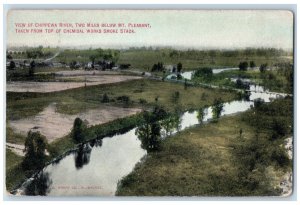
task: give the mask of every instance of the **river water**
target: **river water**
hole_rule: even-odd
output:
[[[95,140],[81,146],[79,150],[70,152],[60,160],[45,167],[37,176],[26,181],[20,188],[16,190],[16,195],[38,195],[61,196],[114,196],[117,186],[118,181],[131,172],[136,164],[148,153],[141,147],[141,143],[136,134],[136,127],[122,134],[118,134],[114,136],[105,138],[97,141]],[[222,111],[221,116],[229,115],[247,110],[254,106],[254,100],[260,98],[267,102],[275,98],[283,95],[269,94],[260,86],[250,85],[250,100],[233,101],[225,103]],[[212,118],[212,108],[210,107],[204,109],[203,119],[199,121],[199,111],[193,111],[185,112],[180,116],[177,127],[169,132],[171,134],[202,123],[209,122]]]
[[[226,71],[234,70],[238,70],[240,68],[236,67],[232,67],[234,68],[226,68],[216,69],[212,69],[213,74],[216,74]],[[193,75],[195,71],[187,71],[182,73],[181,74],[181,75],[184,79],[191,80]],[[169,75],[165,78],[169,79],[173,79],[172,78],[176,79],[177,77],[177,75],[173,73]]]

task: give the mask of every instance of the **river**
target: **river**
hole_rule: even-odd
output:
[[[83,145],[77,150],[71,151],[59,160],[48,165],[38,174],[34,177],[26,181],[15,193],[17,195],[37,195],[60,196],[114,196],[117,186],[118,181],[131,172],[136,164],[148,153],[141,148],[141,143],[134,131],[138,128],[134,128],[122,134],[118,134],[114,136],[105,138],[101,140],[95,140]],[[268,94],[261,86],[251,85],[250,88],[250,101],[243,100],[224,103],[223,111],[220,116],[224,116],[246,111],[254,105],[254,100],[260,98],[267,102],[275,98],[284,96],[281,94]],[[209,122],[212,118],[212,108],[209,107],[204,110],[203,120],[199,120],[199,111],[192,111],[184,112],[180,117],[178,127],[170,132],[172,134],[190,127],[203,123]]]

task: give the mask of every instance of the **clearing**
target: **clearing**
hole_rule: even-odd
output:
[[[130,108],[124,108],[108,106],[104,106],[100,108],[96,109],[91,109],[84,112],[79,113],[75,115],[71,115],[63,114],[56,112],[56,108],[55,104],[51,104],[35,116],[27,118],[16,120],[9,121],[9,126],[17,133],[24,135],[30,130],[40,131],[42,135],[46,137],[49,143],[68,134],[71,130],[76,117],[80,117],[82,120],[86,120],[89,126],[106,123],[115,119],[122,118],[131,115],[135,114],[141,111],[140,109]]]

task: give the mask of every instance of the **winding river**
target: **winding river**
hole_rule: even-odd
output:
[[[131,172],[136,164],[148,153],[141,148],[141,143],[135,132],[137,128],[134,128],[124,133],[115,135],[111,137],[107,137],[101,140],[94,140],[81,146],[78,150],[74,150],[69,152],[63,157],[45,167],[40,173],[24,182],[21,187],[15,191],[15,195],[38,195],[61,196],[114,196],[117,188],[118,181]],[[260,98],[267,102],[275,98],[284,97],[284,94],[270,94],[264,90],[262,86],[250,85],[250,96],[249,101],[243,100],[225,103],[222,111],[221,116],[229,115],[240,112],[243,112],[251,108],[254,104],[254,100]],[[198,111],[191,111],[183,113],[179,119],[179,126],[171,131],[171,134],[202,123],[209,122],[212,118],[212,108],[209,107],[204,110],[203,120],[199,120],[199,115]]]

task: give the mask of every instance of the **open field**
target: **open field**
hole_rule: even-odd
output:
[[[16,182],[19,183],[24,180],[26,179],[26,178],[25,174],[20,165],[23,159],[23,157],[17,155],[10,150],[6,148],[6,156],[5,160],[6,164],[6,186],[7,190],[11,190],[16,184]]]
[[[237,67],[241,61],[254,61],[256,65],[260,65],[266,63],[271,66],[279,62],[292,62],[292,58],[284,56],[275,56],[273,55],[267,56],[255,54],[247,54],[242,52],[230,55],[225,52],[227,51],[187,51],[177,52],[177,55],[169,56],[172,55],[172,50],[139,50],[125,51],[120,53],[120,57],[118,63],[127,63],[131,64],[131,68],[135,68],[143,70],[151,70],[154,63],[163,62],[164,65],[177,65],[178,62],[181,62],[183,66],[183,71],[194,70],[199,68],[208,67],[214,68],[225,67]],[[230,51],[227,52],[230,53]]]
[[[85,76],[79,76],[77,80],[78,81],[83,81],[81,82],[30,82],[24,81],[26,82],[19,81],[11,82],[7,82],[6,86],[6,90],[9,92],[37,92],[42,93],[53,92],[71,89],[75,88],[92,86],[94,85],[107,84],[120,82],[135,79],[139,79],[142,77],[130,76],[126,76],[118,75],[120,76],[112,75],[114,76],[107,75],[104,75],[100,76],[89,76],[89,77],[85,83]]]
[[[58,92],[48,93],[17,93],[7,92],[7,120],[15,120],[33,116],[41,112],[51,103],[56,103],[56,111],[63,114],[77,114],[85,111],[89,109],[96,109],[100,106],[109,105],[123,107],[131,107],[144,108],[158,103],[170,111],[180,108],[186,110],[192,108],[202,107],[212,103],[215,99],[220,97],[225,101],[231,100],[237,97],[236,93],[214,89],[210,89],[195,87],[189,87],[185,90],[184,85],[150,80],[143,79],[123,82],[113,84],[92,86],[85,88],[85,87]],[[102,99],[104,94],[108,94],[109,102],[103,104]],[[179,97],[177,103],[172,99],[175,92],[179,92]],[[130,99],[125,98],[121,96],[126,96]]]
[[[175,65],[180,62],[183,64],[183,71],[198,69],[196,68],[209,67],[215,68],[222,67],[237,67],[241,61],[254,61],[258,66],[267,63],[270,67],[279,62],[293,62],[292,52],[274,49],[261,49],[263,48],[253,49],[250,48],[235,50],[179,50],[168,48],[132,48],[125,50],[114,50],[110,49],[106,50],[100,49],[88,49],[82,50],[70,49],[66,49],[60,52],[58,56],[56,56],[55,61],[67,63],[68,64],[73,61],[84,63],[91,62],[90,57],[93,56],[98,56],[94,61],[103,60],[103,53],[114,53],[115,58],[109,59],[118,64],[131,64],[130,68],[138,69],[147,71],[150,70],[155,63],[161,62],[165,65]],[[12,54],[13,58],[26,58],[26,52],[22,54]],[[50,52],[49,50],[43,52],[49,53],[49,56],[45,56],[44,59],[54,54],[58,51],[52,48]],[[47,69],[51,71],[56,69]],[[41,48],[44,50],[48,48]],[[62,70],[58,68],[57,70]]]
[[[51,104],[44,109],[44,110],[33,117],[12,121],[9,121],[9,126],[13,129],[15,133],[18,133],[22,135],[27,135],[28,131],[33,130],[38,131],[47,138],[49,143],[68,134],[72,129],[75,118],[78,117],[88,123],[88,126],[105,123],[113,120],[135,114],[140,111],[140,109],[126,108],[104,106],[98,109],[92,109],[85,112],[78,113],[77,115],[69,115],[58,113],[54,110],[56,109],[55,104]]]

